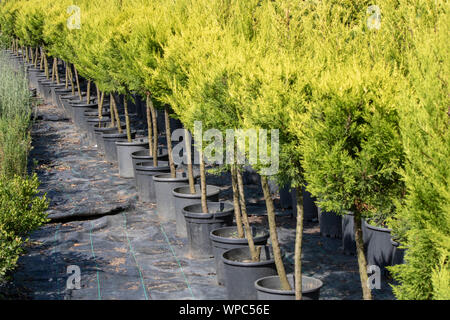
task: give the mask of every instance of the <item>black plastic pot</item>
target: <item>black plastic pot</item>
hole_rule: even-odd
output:
[[[53,91],[55,97],[54,97],[56,100],[56,104],[59,108],[63,109],[63,105],[60,98],[63,96],[71,93],[71,88],[66,89],[65,87],[61,88],[55,88]]]
[[[404,263],[404,259],[405,249],[401,248],[399,248],[400,244],[400,243],[392,239],[390,241],[393,247],[393,251],[392,256],[391,265],[403,264]]]
[[[107,115],[100,120],[96,117],[85,117],[87,118],[88,130],[88,138],[91,144],[96,145],[98,146],[96,137],[94,129],[96,125],[98,126],[100,123],[100,127],[105,127],[109,125],[111,121],[111,120]]]
[[[381,270],[384,274],[387,271],[386,266],[391,265],[394,248],[391,242],[391,229],[380,227],[373,226],[364,221],[365,227],[364,233],[367,263],[369,265],[377,265]]]
[[[175,221],[176,217],[175,200],[172,191],[175,188],[188,185],[188,178],[185,173],[177,172],[175,179],[171,177],[170,173],[160,174],[153,176],[153,178],[155,189],[155,195],[157,207],[157,213],[162,221]]]
[[[117,154],[117,147],[116,142],[119,141],[123,141],[127,140],[127,134],[125,129],[122,133],[114,132],[115,133],[103,132],[102,137],[104,146],[105,158],[108,162],[114,163],[118,161]],[[131,131],[131,139],[135,138],[136,131]]]
[[[182,210],[185,207],[192,204],[198,204],[201,200],[201,190],[200,185],[195,185],[196,194],[191,194],[189,186],[184,186],[178,187],[173,189],[172,193],[174,197],[175,201],[176,221],[176,235],[180,237],[187,237],[186,222]],[[218,187],[211,185],[207,185],[207,200],[215,202],[219,201],[219,194],[220,190]]]
[[[60,100],[67,116],[73,121],[74,114],[71,106],[72,103],[85,103],[82,101],[80,101],[79,97],[76,93],[76,95],[72,95],[70,92],[69,94],[60,96]]]
[[[213,248],[213,254],[215,259],[217,279],[217,283],[222,286],[225,282],[223,269],[224,269],[223,263],[222,256],[224,252],[234,248],[248,247],[248,242],[247,238],[237,238],[237,229],[236,225],[231,227],[225,227],[216,229],[211,231],[210,236],[211,243]],[[265,230],[257,230],[256,228],[252,227],[253,238],[255,245],[266,245],[267,241],[269,237],[269,232]]]
[[[98,104],[90,104],[75,102],[71,102],[70,105],[72,109],[73,113],[73,121],[76,126],[81,130],[85,132],[87,132],[88,128],[87,122],[84,114],[86,110],[87,111],[94,111],[98,108]]]
[[[59,98],[56,93],[56,89],[57,90],[65,89],[65,84],[63,83],[58,83],[60,84],[55,83],[50,86],[51,92],[51,97],[52,105],[57,106],[58,106],[58,102]]]
[[[103,122],[99,125],[98,123],[93,125],[94,129],[94,133],[97,146],[97,149],[99,153],[104,154],[105,152],[104,142],[103,138],[103,134],[114,133],[118,133],[118,129],[115,127],[109,127],[110,121],[109,123],[105,122]],[[125,130],[125,126],[122,126],[122,129]]]
[[[322,211],[320,207],[318,209],[320,232],[321,236],[342,239],[342,217],[333,212]]]
[[[136,165],[135,177],[137,190],[138,192],[139,201],[144,202],[156,202],[155,185],[153,180],[153,176],[169,172],[170,168],[167,161],[159,161],[157,167],[153,166],[153,162],[138,162]]]
[[[318,219],[318,209],[315,203],[315,198],[311,196],[311,194],[303,188],[302,188],[304,217],[304,220],[309,221],[314,221]],[[296,217],[297,215],[297,211],[296,204],[297,200],[296,193],[295,189],[292,189],[291,193],[292,203],[292,208],[293,216]]]
[[[149,150],[148,139],[147,141],[147,145],[145,149],[138,150],[131,153],[132,165],[133,171],[137,170],[136,169],[136,163],[141,162],[148,162],[153,161],[153,157],[149,155]],[[164,161],[168,161],[168,152],[166,147],[160,146],[158,148],[158,160]]]
[[[52,84],[52,81],[48,79],[44,78],[38,80],[38,86],[41,97],[45,100],[43,101],[48,104],[51,103],[51,89],[50,85]]]
[[[255,286],[257,293],[257,300],[295,300],[295,290],[280,290],[281,286],[280,279],[278,275],[266,277],[259,279],[255,282]],[[320,294],[320,290],[323,285],[322,281],[318,279],[311,277],[306,276],[302,276],[302,300],[319,300]],[[291,288],[294,288],[294,276],[291,274],[287,275]]]
[[[222,258],[224,266],[224,272],[225,286],[227,290],[227,296],[229,300],[255,300],[257,296],[255,285],[255,281],[268,276],[272,276],[277,274],[275,263],[271,251],[268,246],[264,246],[261,251],[260,260],[259,262],[252,262],[249,247],[236,248],[225,251],[222,255]]]
[[[187,234],[189,245],[189,254],[191,258],[198,258],[200,259],[213,257],[213,250],[210,238],[210,232],[215,229],[232,225],[234,214],[234,205],[226,202],[215,202],[207,201],[208,213],[203,213],[201,204],[195,204],[184,207],[182,211],[186,222]]]
[[[145,150],[148,145],[148,138],[135,138],[132,142],[128,142],[128,140],[124,141],[116,141],[117,155],[119,170],[119,176],[123,178],[134,178],[135,174],[131,154],[138,151]]]

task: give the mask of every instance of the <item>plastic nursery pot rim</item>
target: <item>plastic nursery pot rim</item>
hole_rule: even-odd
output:
[[[149,148],[147,148],[143,150],[139,150],[132,153],[132,158],[135,159],[145,159],[143,160],[149,159],[153,159],[153,156],[150,156],[149,153]],[[164,157],[168,155],[168,151],[166,147],[162,147],[158,146],[158,156],[156,157]],[[148,144],[148,138],[147,140],[147,146]],[[146,153],[141,155],[140,153]]]
[[[112,139],[112,140],[116,139],[120,139],[128,137],[126,132],[118,133],[105,133],[105,131],[102,135],[104,139]],[[131,136],[133,137],[135,135],[136,131],[131,131]]]
[[[208,209],[211,209],[211,207],[220,207],[223,203],[223,209],[219,211],[211,213],[204,213],[201,208],[201,204],[193,204],[183,207],[182,211],[183,215],[187,218],[202,219],[220,218],[225,217],[233,213],[234,209],[234,206],[228,202],[218,201],[220,202],[207,201]]]
[[[74,108],[96,108],[99,106],[96,104],[90,104],[82,102],[69,102],[70,106]]]
[[[103,116],[101,120],[99,120],[97,116],[97,118],[89,118],[85,120],[89,123],[98,124],[98,122],[105,123],[109,122],[112,120],[107,116]]]
[[[179,174],[174,178],[172,177],[170,173],[163,173],[165,174],[160,174],[153,176],[153,180],[159,182],[188,182],[189,179],[186,174],[182,173],[186,176],[179,176]]]
[[[170,168],[167,161],[158,161],[158,166],[154,166],[152,161],[147,161],[143,162],[137,162],[136,165],[136,171],[156,171],[169,170]]]
[[[172,190],[172,194],[176,197],[180,198],[195,199],[199,199],[201,196],[201,188],[199,184],[195,184],[195,194],[191,194],[190,192],[190,188],[189,186],[185,186],[177,187]],[[206,189],[207,195],[207,197],[218,195],[220,192],[220,188],[216,186],[212,185],[207,185]]]
[[[236,226],[231,226],[229,227],[223,227],[215,229],[210,232],[210,239],[215,242],[229,244],[238,244],[247,245],[248,243],[246,236],[244,238],[226,237],[220,236],[216,234],[217,232],[227,230],[233,231],[231,233],[238,230]],[[260,230],[252,226],[253,239],[255,243],[264,241],[268,239],[270,235],[267,230]]]
[[[255,281],[255,288],[260,291],[272,294],[283,295],[295,295],[295,290],[284,290],[268,288],[263,286],[263,284],[266,280],[270,280],[276,278],[280,278],[277,274],[276,276],[270,276],[261,278]],[[302,275],[302,283],[307,282],[317,284],[311,288],[302,289],[302,294],[307,294],[321,289],[323,285],[322,281],[316,278]],[[293,274],[289,274],[287,278],[293,278]]]
[[[388,233],[391,233],[392,230],[387,228],[379,227],[370,225],[365,219],[364,222],[364,223],[367,228],[372,230],[377,231]]]
[[[146,138],[139,137],[134,139],[130,142],[127,140],[119,140],[115,142],[117,146],[143,146],[148,145],[148,140],[144,139]]]
[[[266,256],[266,259],[262,261],[253,262],[246,262],[231,260],[227,258],[226,259],[226,255],[229,255],[235,252],[244,250],[248,250],[249,254],[248,258],[251,259],[249,247],[243,247],[233,248],[225,251],[221,256],[223,263],[229,265],[241,267],[256,267],[268,265],[273,265],[275,262],[272,251],[270,247],[266,245],[261,246],[264,247],[269,248],[270,256],[268,260]],[[284,256],[284,254],[282,254],[282,259]],[[261,256],[262,254],[262,249],[261,251]]]

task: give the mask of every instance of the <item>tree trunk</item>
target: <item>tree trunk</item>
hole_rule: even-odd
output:
[[[295,252],[295,258],[294,256],[295,264],[294,269],[295,269],[294,273],[295,277],[294,281],[295,291],[295,296],[296,300],[302,300],[302,263],[301,259],[302,255],[302,249],[303,227],[303,199],[301,187],[297,187],[295,190],[296,194],[296,200],[297,218],[296,229]]]
[[[54,82],[55,80],[55,69],[56,65],[55,62],[55,58],[53,58],[52,68],[51,73],[51,81]]]
[[[114,127],[115,125],[115,117],[113,103],[113,96],[111,92],[110,94],[110,113],[111,123],[111,127]]]
[[[56,81],[57,85],[58,83],[59,85],[60,81],[58,70],[58,59],[56,58],[54,58],[54,62],[55,68],[54,66]]]
[[[191,139],[189,132],[186,128],[185,130],[185,139],[186,155],[187,159],[188,175],[189,185],[191,194],[195,194],[195,186],[193,170],[192,161]]]
[[[70,67],[70,63],[68,66],[69,66],[69,75],[71,86],[72,92],[72,96],[75,96],[75,87],[73,81],[73,77],[72,68]]]
[[[125,116],[126,128],[127,138],[128,142],[132,142],[131,136],[130,119],[129,121],[128,107],[127,96],[125,93],[124,98],[124,110]]]
[[[204,213],[208,213],[207,198],[207,191],[206,176],[204,158],[203,151],[200,147],[199,149],[200,167],[200,172],[201,192],[201,202],[202,212]]]
[[[292,290],[287,278],[282,258],[280,247],[278,240],[277,229],[275,218],[275,211],[272,196],[271,196],[267,178],[267,176],[261,175],[261,182],[267,209],[267,213],[269,225],[270,236],[272,244],[274,258],[278,275],[280,279],[281,287],[282,290]]]
[[[39,55],[38,47],[36,47],[35,52],[35,58],[33,64],[34,62],[34,67],[37,68],[38,55]]]
[[[176,177],[176,171],[174,162],[173,157],[172,150],[171,129],[170,124],[169,113],[169,109],[167,105],[165,105],[165,122],[166,134],[166,138],[168,153],[169,166],[170,168],[171,177],[174,178]]]
[[[239,193],[240,206],[241,210],[242,219],[245,229],[246,236],[248,241],[250,253],[252,257],[252,261],[257,262],[260,260],[261,247],[259,245],[256,249],[253,238],[252,230],[250,226],[246,209],[246,203],[242,175],[239,168],[237,168],[237,178]]]
[[[69,74],[68,72],[67,63],[65,63],[65,89],[68,89]]]
[[[363,300],[372,300],[371,290],[368,286],[367,264],[366,259],[364,252],[364,245],[363,240],[361,223],[362,223],[361,215],[359,212],[355,212],[354,217],[354,228],[356,247],[360,277],[363,295]]]
[[[91,80],[88,80],[87,86],[86,97],[86,103],[89,104],[90,104],[91,92]]]
[[[99,128],[101,125],[101,121],[103,117],[102,114],[103,110],[104,96],[104,92],[101,92],[100,95],[98,106],[98,112],[99,124]]]
[[[239,201],[239,191],[237,179],[237,173],[236,164],[232,164],[231,169],[232,186],[233,192],[233,201],[235,217],[238,234],[239,239],[240,238],[244,238],[244,229],[243,229],[241,213]]]
[[[152,128],[151,111],[150,105],[152,102],[151,103],[151,98],[149,93],[147,93],[146,98],[146,114],[147,118],[148,134],[149,152],[149,156],[152,156],[153,152],[153,132]]]
[[[45,74],[47,79],[49,79],[48,61],[47,60],[46,54],[44,52],[44,68]]]
[[[42,71],[44,68],[44,59],[45,55],[42,48],[41,48],[40,52],[41,50],[40,65],[40,70]]]
[[[34,62],[34,52],[32,47],[29,48],[30,55],[29,59],[31,60],[31,64],[35,63]]]
[[[81,88],[80,89],[79,79],[76,67],[74,65],[74,70],[76,81],[77,89],[80,101],[82,101]]]
[[[150,96],[150,106],[152,118],[153,134],[153,164],[156,168],[158,165],[158,156],[157,158],[158,152],[158,144],[159,146],[158,139],[157,119],[157,117],[156,112],[152,101]]]
[[[111,94],[111,104],[114,110],[114,113],[116,120],[118,131],[120,133],[122,133],[121,123],[120,121],[119,114],[117,109],[117,105],[116,105],[114,96],[115,95]]]

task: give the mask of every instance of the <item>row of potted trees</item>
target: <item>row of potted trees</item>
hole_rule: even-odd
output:
[[[389,227],[394,228],[395,245],[409,241],[408,230],[402,230],[401,217],[397,214],[408,191],[404,179],[405,155],[401,110],[409,108],[412,99],[405,103],[404,92],[415,93],[406,75],[413,69],[404,61],[415,48],[404,46],[405,41],[416,42],[412,27],[420,34],[432,30],[433,10],[423,10],[422,15],[414,16],[407,1],[383,1],[383,28],[374,27],[365,2],[350,5],[346,2],[246,1],[217,2],[203,1],[135,0],[126,3],[104,0],[94,6],[88,1],[78,1],[82,23],[76,27],[67,25],[71,18],[66,9],[72,3],[30,0],[1,4],[0,25],[14,53],[20,52],[29,66],[30,79],[44,98],[62,107],[91,142],[95,143],[108,161],[117,162],[121,177],[135,179],[140,201],[156,203],[160,216],[177,222],[177,235],[188,237],[192,257],[215,256],[219,283],[226,283],[230,298],[274,297],[317,298],[321,284],[320,280],[301,276],[302,232],[306,200],[303,187],[312,194],[321,210],[320,221],[323,233],[339,236],[339,222],[344,226],[341,232],[345,252],[352,244],[358,260],[363,298],[372,299],[366,266],[375,264],[381,267],[391,264],[393,247],[380,251],[377,236],[390,245]],[[255,143],[267,152],[251,164],[260,175],[267,211],[269,232],[252,228],[248,219],[240,154],[249,160],[252,156],[250,146],[245,143],[223,151],[229,161],[221,168],[230,172],[232,180],[233,203],[218,203],[219,189],[206,183],[206,165],[214,159],[203,136],[196,133],[200,123],[203,130],[216,130],[218,135],[226,136],[229,129],[256,129]],[[275,179],[279,185],[290,185],[297,219],[294,275],[286,275],[277,234],[274,206],[269,184],[269,179]],[[172,131],[182,125],[187,130],[181,135],[186,166],[177,168],[174,159],[178,146],[172,146]],[[404,26],[405,17],[416,21],[414,26]],[[191,162],[194,152],[199,160],[198,169]],[[432,9],[444,5],[439,1],[429,5]],[[326,221],[331,221],[334,231],[327,231]],[[263,133],[271,129],[268,140]],[[274,138],[278,143],[268,144]]]

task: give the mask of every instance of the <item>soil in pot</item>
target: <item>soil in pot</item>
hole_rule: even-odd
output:
[[[264,277],[276,275],[277,273],[274,259],[269,246],[264,246],[261,251],[260,261],[254,263],[251,259],[251,255],[249,247],[245,247],[230,249],[224,252],[222,256],[224,271],[225,286],[227,290],[227,296],[229,300],[254,300],[257,298],[257,294],[255,286],[255,281]]]
[[[320,207],[318,209],[319,218],[320,232],[321,236],[340,239],[342,238],[342,217],[333,212],[322,211]]]
[[[257,293],[257,300],[295,300],[295,290],[281,290],[281,285],[279,277],[277,276],[272,276],[266,277],[259,279],[255,282],[255,286]],[[320,290],[323,285],[322,281],[313,277],[302,276],[302,300],[319,300]],[[292,274],[287,275],[291,288],[294,288],[294,275]]]
[[[118,161],[117,154],[117,147],[116,142],[118,141],[122,141],[127,140],[127,134],[124,130],[122,133],[114,132],[103,132],[102,135],[103,142],[104,146],[105,158],[108,161],[112,163],[116,163]],[[136,131],[131,131],[131,138],[134,139],[136,134]]]
[[[155,189],[155,185],[153,180],[153,176],[161,174],[170,172],[170,168],[167,161],[159,161],[157,167],[153,166],[153,162],[138,162],[136,165],[135,177],[138,194],[139,201],[144,202],[156,202]]]
[[[190,258],[198,258],[200,259],[213,257],[213,250],[210,238],[210,232],[215,229],[232,225],[234,214],[234,208],[233,204],[226,202],[214,202],[208,201],[207,204],[209,213],[202,212],[202,207],[200,203],[191,205],[184,207],[182,211],[186,222],[187,235],[189,246],[189,254]]]
[[[311,194],[303,188],[302,189],[303,198],[304,220],[311,221],[316,221],[318,218],[318,209],[315,203],[315,198],[311,196]],[[291,189],[292,208],[293,216],[296,217],[297,215],[297,207],[296,209],[297,199],[295,189]]]
[[[222,285],[225,283],[222,256],[224,252],[230,249],[244,247],[248,247],[248,242],[247,238],[239,238],[236,225],[229,227],[224,227],[216,229],[211,231],[210,236],[211,243],[213,248],[213,254],[215,259],[217,279],[217,284]],[[259,230],[253,227],[252,228],[252,232],[255,245],[266,245],[267,241],[269,237],[269,232],[266,230]]]
[[[176,225],[176,235],[180,237],[187,237],[186,222],[182,210],[185,207],[192,204],[196,204],[201,202],[201,190],[200,185],[195,185],[196,194],[191,194],[189,186],[184,186],[178,187],[173,189],[172,193],[175,199]],[[206,197],[208,201],[218,202],[219,196],[220,188],[216,186],[211,185],[207,185],[206,191],[207,191]]]
[[[128,142],[128,140],[122,141],[123,140],[116,141],[117,155],[119,170],[119,176],[122,178],[134,178],[135,174],[131,155],[133,152],[137,152],[142,150],[146,150],[146,147],[148,147],[148,138],[144,138],[135,138],[132,142]]]
[[[136,163],[141,162],[148,162],[153,161],[153,156],[150,156],[149,147],[148,142],[147,145],[145,149],[138,150],[131,153],[132,165],[133,171],[137,170],[136,169]],[[158,160],[164,161],[168,161],[168,152],[166,147],[162,146],[158,146]]]
[[[386,275],[387,271],[386,266],[391,265],[394,248],[391,242],[391,229],[380,227],[373,226],[364,221],[365,228],[364,233],[364,242],[366,250],[366,254],[367,262],[368,266],[375,265],[379,267],[382,273]]]

